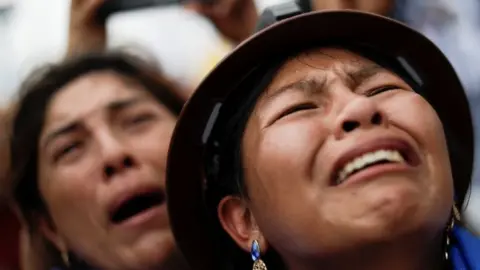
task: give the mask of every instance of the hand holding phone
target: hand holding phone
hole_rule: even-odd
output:
[[[95,23],[97,13],[100,7],[106,2],[110,2],[110,0],[71,0],[70,20],[71,26],[76,27],[85,25]]]
[[[97,14],[99,7],[109,0],[71,0],[71,2],[69,32],[68,49],[68,55],[78,54],[96,50],[100,50],[104,49],[106,42],[105,24],[97,20]]]

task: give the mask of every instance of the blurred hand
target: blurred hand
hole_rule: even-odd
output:
[[[69,34],[68,49],[68,55],[70,56],[78,54],[87,53],[93,51],[100,51],[104,49],[106,45],[106,31],[105,26],[98,21],[96,17],[96,13],[98,9],[106,0],[71,0]]]
[[[194,0],[192,1],[186,1],[185,8],[192,10],[202,15],[210,20],[220,32],[225,37],[234,43],[239,43],[250,36],[254,31],[258,17],[258,16],[254,0],[224,0],[202,1]]]
[[[204,8],[204,12],[208,15],[214,14],[217,16],[221,17],[225,17],[231,15],[232,11],[233,11],[235,6],[241,0],[216,0],[213,5],[206,5],[210,10]]]
[[[384,15],[387,15],[393,7],[393,0],[312,0],[312,5],[314,10],[339,9],[352,9]]]

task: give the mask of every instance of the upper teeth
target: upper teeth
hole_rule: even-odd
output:
[[[366,153],[345,164],[338,174],[337,183],[338,184],[342,183],[352,172],[360,170],[371,164],[381,161],[399,162],[403,162],[405,160],[402,156],[398,151],[394,150],[379,150],[372,152]]]

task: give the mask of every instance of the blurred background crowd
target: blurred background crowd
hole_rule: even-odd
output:
[[[99,16],[99,11],[105,0],[0,0],[0,120],[1,124],[0,135],[0,195],[8,188],[8,172],[9,157],[6,144],[9,132],[9,117],[15,105],[17,91],[29,73],[47,63],[55,63],[67,57],[89,52],[120,48],[136,54],[157,66],[167,78],[177,84],[181,96],[188,97],[206,74],[233,48],[253,33],[259,15],[267,7],[291,0],[165,0],[161,3],[151,7],[113,13],[104,19]],[[401,21],[422,32],[441,48],[456,69],[468,93],[476,129],[480,130],[480,41],[480,0],[313,0],[310,5],[314,10],[333,9],[358,9],[388,16]],[[0,198],[0,269],[20,269],[22,259],[29,262],[21,265],[25,269],[35,269],[35,259],[28,254],[32,244],[25,232],[20,230],[21,222],[16,219],[5,198]],[[466,205],[466,218],[473,230],[480,232],[480,158],[476,163],[471,192]],[[480,133],[477,133],[476,156],[480,155]]]

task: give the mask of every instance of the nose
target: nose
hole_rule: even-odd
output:
[[[356,97],[345,105],[339,114],[335,122],[334,133],[336,139],[342,139],[346,135],[360,129],[367,129],[382,126],[386,126],[388,123],[386,116],[379,108],[377,104],[371,98],[360,96],[362,97]]]
[[[120,140],[106,133],[100,140],[100,146],[102,154],[103,160],[103,172],[104,176],[107,180],[121,172],[127,169],[132,168],[138,165],[138,163],[133,154],[129,153],[129,151],[125,144]]]
[[[133,158],[130,156],[125,155],[121,158],[111,162],[107,163],[105,163],[104,170],[104,174],[107,179],[108,179],[122,171],[126,169],[134,167],[135,163]]]

